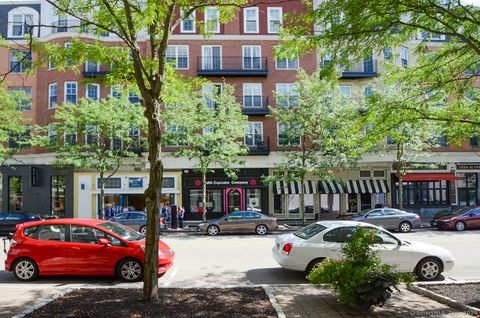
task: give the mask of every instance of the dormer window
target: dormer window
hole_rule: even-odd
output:
[[[37,11],[29,7],[18,7],[11,10],[8,14],[8,37],[13,38],[22,38],[26,35],[36,36],[34,33],[34,27],[38,24],[38,20],[39,16]]]

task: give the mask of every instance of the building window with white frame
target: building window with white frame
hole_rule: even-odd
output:
[[[31,61],[32,59],[31,52],[27,50],[10,50],[10,69],[8,69],[12,72],[18,73],[22,73],[26,72],[31,69]]]
[[[203,84],[202,89],[202,96],[208,108],[215,108],[216,104],[215,100],[217,95],[221,93],[222,89],[222,85],[220,84]]]
[[[31,111],[32,107],[32,87],[18,86],[20,87],[8,87],[8,91],[11,92],[22,92],[18,95],[14,96],[17,103],[17,105],[16,109],[20,111],[27,111],[25,112]]]
[[[222,46],[213,46],[209,45],[207,46],[202,46],[202,64],[201,66],[203,70],[221,70],[222,68]]]
[[[98,127],[94,125],[86,125],[85,128],[85,144],[93,146],[94,145],[98,145],[99,141],[99,136]]]
[[[58,84],[56,83],[50,83],[49,86],[48,108],[51,109],[51,108],[55,108],[58,102]]]
[[[243,106],[246,108],[261,108],[262,106],[262,84],[260,83],[244,83],[243,86]]]
[[[34,27],[38,22],[39,15],[37,11],[33,8],[24,6],[20,6],[13,9],[8,13],[8,32],[7,36],[13,38],[22,38],[26,35],[30,34],[35,37]]]
[[[276,61],[276,69],[283,70],[297,70],[299,67],[299,58],[297,57],[293,59],[283,58],[278,58],[277,56]]]
[[[49,143],[52,145],[56,144],[58,140],[57,129],[57,123],[49,123],[48,126],[48,135]]]
[[[133,104],[141,102],[140,101],[139,95],[131,91],[129,93],[129,102]]]
[[[277,123],[277,140],[278,146],[298,146],[300,143],[300,134],[298,134],[298,129],[295,125],[282,123]]]
[[[244,142],[246,146],[258,146],[263,144],[263,123],[261,122],[248,122],[245,128],[245,133]]]
[[[408,48],[404,47],[400,47],[400,52],[401,64],[403,67],[407,67],[408,65]]]
[[[276,105],[282,107],[298,107],[298,99],[299,95],[296,88],[296,84],[292,83],[289,83],[285,84],[276,84]]]
[[[122,89],[121,86],[117,85],[111,87],[111,95],[113,98],[117,98],[117,99],[121,98],[122,93]]]
[[[99,63],[95,61],[87,60],[85,63],[85,72],[99,72],[100,68],[100,63]]]
[[[182,19],[181,24],[181,30],[179,30],[183,33],[195,33],[196,31],[195,18],[196,14],[195,13],[195,9],[189,16],[185,16],[185,14],[184,10],[181,10]]]
[[[70,145],[76,144],[77,140],[77,134],[76,127],[70,127],[66,126],[64,132],[64,143],[67,144],[72,144]]]
[[[219,33],[220,31],[220,13],[217,7],[209,7],[205,9],[205,16],[204,20],[205,26],[205,31],[211,33]]]
[[[249,45],[247,46],[243,46],[243,68],[246,69],[260,69],[262,68],[261,47],[262,46],[256,45]]]
[[[352,97],[352,87],[348,85],[341,85],[340,87],[340,91],[343,96],[350,98]]]
[[[95,100],[99,100],[100,96],[100,85],[98,84],[94,84],[90,83],[86,85],[86,98],[92,99]]]
[[[269,7],[268,9],[267,7],[268,23],[268,33],[274,34],[278,33],[282,25],[282,8],[280,7]]]
[[[68,102],[76,105],[77,104],[78,90],[78,83],[76,82],[65,82],[64,91],[64,102]]]
[[[167,60],[174,68],[179,69],[188,69],[189,67],[189,49],[188,45],[169,45],[167,49],[166,56]]]
[[[244,16],[244,33],[259,33],[259,11],[257,7],[252,7],[248,8],[244,8],[243,12]]]
[[[393,49],[390,47],[384,47],[383,50],[383,54],[384,60],[389,60],[389,61],[393,60],[394,54]]]

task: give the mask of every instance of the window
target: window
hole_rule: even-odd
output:
[[[219,33],[220,31],[220,16],[218,8],[212,7],[210,7],[205,9],[205,31],[208,32],[215,33]]]
[[[373,93],[373,86],[371,85],[366,85],[362,88],[364,88],[364,96],[367,97],[371,96]]]
[[[167,49],[166,56],[167,60],[174,68],[179,69],[187,69],[189,68],[188,53],[188,45],[169,45]]]
[[[246,107],[262,107],[262,84],[243,83],[243,106]]]
[[[291,83],[293,84],[276,84],[276,102],[277,106],[286,107],[298,107],[298,93],[296,90],[296,84]]]
[[[58,140],[57,131],[56,126],[58,125],[55,123],[49,123],[48,126],[48,136],[50,144],[54,145]]]
[[[352,90],[351,86],[340,86],[340,91],[343,96],[350,98],[352,97]]]
[[[95,61],[87,60],[85,63],[85,72],[99,72],[100,68],[100,63]]]
[[[130,144],[131,142],[131,146],[130,148],[139,148],[140,146],[140,129],[139,131],[138,127],[131,127],[133,128],[129,129],[128,136],[131,139]],[[129,149],[131,150],[133,149]]]
[[[49,109],[54,108],[56,107],[58,100],[58,84],[56,83],[53,83],[49,84],[49,94],[48,107]]]
[[[220,46],[202,46],[202,69],[205,70],[218,70],[222,69],[222,47]]]
[[[295,125],[281,123],[277,123],[277,135],[278,145],[281,146],[296,146],[300,144],[300,135],[296,133],[298,133],[298,129],[296,129]]]
[[[195,11],[194,11],[187,17],[184,16],[184,12],[185,11],[181,10],[181,14],[183,18],[183,19],[181,23],[181,32],[186,33],[195,33],[196,29],[195,22]]]
[[[30,149],[31,147],[30,143],[31,135],[31,126],[26,126],[24,132],[22,133],[9,133],[8,148],[15,149]]]
[[[100,232],[105,233],[102,231],[86,226],[76,225],[71,224],[71,234],[72,242],[74,243],[93,244],[97,244],[98,240],[97,237],[97,233],[100,234]],[[104,234],[98,236],[103,237],[106,235]]]
[[[111,87],[111,96],[114,98],[121,98],[121,95],[122,91],[121,86],[116,85],[116,86]]]
[[[294,70],[298,69],[299,65],[299,59],[298,57],[293,59],[283,58],[278,58],[277,56],[276,61],[276,68],[282,70]]]
[[[165,124],[166,136],[166,142],[167,146],[180,146],[185,144],[184,133],[182,129],[175,125],[169,125]]]
[[[86,89],[86,98],[92,99],[94,100],[98,100],[100,96],[100,85],[98,84],[87,84]]]
[[[139,98],[138,94],[135,93],[130,91],[129,94],[129,99],[130,103],[135,104],[133,103],[138,103],[140,102],[140,98]]]
[[[143,178],[139,177],[130,177],[129,180],[129,188],[143,188]]]
[[[441,181],[433,181],[411,182],[403,182],[403,201],[404,206],[443,205],[448,204],[449,198],[448,181],[443,180]],[[398,202],[399,198],[398,193],[398,181],[395,185],[395,202]],[[459,192],[459,204],[461,205],[462,198],[460,189]]]
[[[65,180],[65,176],[61,175],[51,176],[51,180],[50,184],[51,188],[51,210],[53,213],[55,215],[63,217],[65,214],[65,191],[66,185]]]
[[[400,47],[401,66],[406,67],[408,66],[408,49],[405,47]]]
[[[78,88],[77,82],[65,82],[64,99],[65,102],[68,102],[76,105],[77,104],[77,100]]]
[[[207,212],[223,212],[223,205],[222,194],[223,190],[219,189],[207,189],[206,202],[206,206],[205,208]],[[202,189],[190,189],[189,193],[190,213],[200,213],[204,211],[202,195]]]
[[[245,8],[243,12],[244,16],[244,33],[258,33],[259,31],[259,13],[258,8],[254,7],[252,8]]]
[[[246,146],[257,146],[263,144],[263,123],[261,122],[250,122],[246,124],[244,142]]]
[[[306,240],[311,238],[312,237],[325,230],[326,228],[325,226],[315,223],[313,223],[309,225],[295,232],[294,231],[294,235],[298,237]]]
[[[111,188],[120,189],[121,187],[121,178],[104,178],[104,188],[108,189]],[[100,182],[100,178],[98,178],[97,181],[97,188],[100,189],[101,187]]]
[[[65,234],[65,225],[57,224],[44,224],[41,228],[39,233],[38,234],[38,240],[58,241],[65,242],[66,235]]]
[[[261,69],[262,67],[261,54],[261,46],[255,46],[257,45],[253,46],[243,46],[243,68],[246,69]]]
[[[476,206],[478,203],[477,185],[478,181],[478,177],[477,173],[457,173],[457,176],[462,178],[460,181],[459,179],[457,184],[458,192],[458,200],[459,206]]]
[[[385,170],[374,170],[373,173],[373,177],[376,178],[384,178],[385,176]]]
[[[57,22],[56,26],[57,26],[55,31],[58,33],[68,32],[68,20],[66,16],[62,15],[57,17]]]
[[[15,212],[22,211],[23,201],[23,194],[22,177],[20,176],[9,176],[8,179],[9,207],[9,211]]]
[[[15,100],[16,100],[17,104],[17,110],[22,111],[31,111],[32,107],[32,88],[30,87],[9,87],[8,90],[9,92],[13,92]]]
[[[163,177],[162,182],[162,188],[175,188],[175,178],[173,177]]]
[[[261,189],[255,188],[248,188],[247,190],[246,188],[247,210],[255,208],[260,209],[261,207],[262,197],[262,193]],[[260,217],[261,216],[256,213],[251,213],[254,214],[256,218]]]
[[[50,58],[49,57],[48,64],[48,70],[52,70],[56,68],[56,64],[55,64],[54,60],[53,60]]]
[[[23,6],[19,6],[11,10],[8,14],[8,37],[15,38],[21,38],[27,35],[32,34],[32,36],[37,36],[33,31],[35,24],[38,24],[38,12],[34,9],[30,7]]]
[[[64,136],[64,143],[73,145],[74,144],[77,142],[77,136],[76,127],[65,127]]]
[[[67,50],[72,47],[72,43],[70,43],[66,42],[65,44],[64,42],[64,47],[67,49],[66,52],[70,52],[70,50]],[[67,57],[66,64],[69,66],[73,66],[73,61],[72,59]]]
[[[268,9],[267,7],[268,21],[268,33],[274,33],[274,34],[278,33],[280,28],[282,24],[282,8],[278,7],[269,7]]]
[[[215,99],[217,95],[221,93],[222,89],[222,88],[221,84],[203,84],[202,89],[202,93],[203,99],[209,108],[215,108]]]
[[[350,241],[356,229],[355,227],[339,227],[328,232],[323,236],[323,240],[326,242],[344,243]]]
[[[367,170],[360,170],[359,173],[360,178],[370,178],[371,176],[371,171]]]
[[[85,144],[88,145],[98,145],[99,141],[99,138],[98,127],[93,125],[86,125],[85,128]]]
[[[23,73],[28,71],[31,67],[31,61],[32,59],[31,52],[27,50],[10,50],[10,71],[12,72],[19,73]]]
[[[383,54],[384,60],[393,60],[393,52],[392,48],[388,47],[384,47],[386,48],[383,48]]]

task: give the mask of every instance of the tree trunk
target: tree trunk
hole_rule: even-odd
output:
[[[302,225],[306,225],[306,221],[305,206],[305,198],[304,183],[305,179],[301,177],[300,182],[301,180],[300,189],[300,212],[302,219]]]
[[[206,171],[202,170],[202,203],[203,209],[202,216],[203,222],[206,222],[206,211],[207,213],[206,207],[207,200],[206,187]]]
[[[399,194],[398,199],[399,197],[398,208],[401,210],[403,210],[403,174],[400,173],[400,171],[398,171],[399,185]]]
[[[160,118],[161,105],[160,100],[155,100],[145,101],[145,115],[148,120],[148,138],[149,152],[148,159],[150,164],[149,181],[149,185],[145,192],[147,211],[147,225],[145,250],[144,273],[143,296],[144,301],[154,301],[158,299],[158,264],[159,218],[159,213],[163,172],[163,165],[161,159],[161,131],[162,125]]]
[[[100,173],[100,205],[101,215],[101,219],[105,219],[105,212],[104,189],[104,183],[105,185],[104,178],[104,173],[102,170]]]

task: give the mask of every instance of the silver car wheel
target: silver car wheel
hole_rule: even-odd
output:
[[[400,231],[404,233],[410,232],[411,228],[411,227],[410,223],[406,222],[402,222],[400,225]]]
[[[120,271],[122,278],[126,280],[131,281],[138,279],[140,276],[142,271],[141,266],[137,261],[130,261],[126,262],[121,266]]]
[[[208,234],[212,236],[214,236],[218,234],[219,232],[219,230],[217,226],[213,225],[212,225],[207,228],[207,230]]]
[[[257,225],[256,232],[258,235],[262,235],[266,234],[268,230],[266,226],[264,225],[259,225],[258,227]]]
[[[429,280],[435,279],[440,273],[440,269],[437,263],[431,260],[432,261],[428,261],[423,264],[422,265],[420,271],[422,278]]]
[[[27,260],[23,260],[23,261],[18,262],[15,267],[15,272],[18,278],[19,278],[23,280],[28,280],[32,278],[34,276],[35,272],[35,267],[33,263],[32,265],[32,262]]]
[[[460,221],[461,222],[457,222],[455,225],[455,229],[458,231],[463,231],[465,228],[465,223]]]
[[[144,235],[146,235],[146,229],[147,231],[146,226],[142,226],[140,229],[140,233]]]

